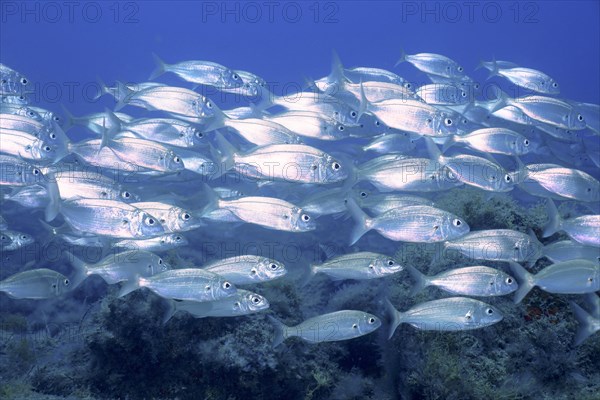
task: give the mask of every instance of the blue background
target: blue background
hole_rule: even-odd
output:
[[[407,53],[430,52],[444,54],[458,61],[478,81],[486,78],[484,71],[473,72],[480,59],[503,59],[544,71],[560,83],[563,97],[596,103],[600,103],[599,6],[598,1],[568,2],[551,1],[531,2],[328,2],[273,2],[271,8],[264,2],[73,2],[70,7],[61,2],[23,2],[1,1],[1,61],[26,75],[36,86],[38,104],[56,111],[60,110],[57,103],[62,103],[76,115],[98,111],[115,104],[105,97],[99,104],[91,99],[96,90],[97,76],[108,83],[118,80],[129,82],[146,81],[154,67],[151,52],[172,63],[190,59],[211,60],[233,68],[254,72],[273,84],[273,92],[290,91],[302,84],[305,77],[317,78],[328,74],[332,48],[337,50],[345,66],[371,66],[390,69],[409,79],[424,83],[425,77],[408,64],[393,68],[402,47]],[[186,84],[171,75],[173,83]]]

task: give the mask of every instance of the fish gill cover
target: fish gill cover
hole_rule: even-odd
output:
[[[340,1],[284,2],[1,1],[0,6],[0,398],[13,399],[367,399],[598,398],[600,377],[600,125],[600,15],[598,2],[344,2]]]

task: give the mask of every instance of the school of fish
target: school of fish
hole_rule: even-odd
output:
[[[266,230],[277,230],[284,239],[308,234],[315,243],[327,242],[318,229],[327,216],[353,218],[352,231],[328,230],[333,235],[343,235],[352,250],[306,266],[298,286],[306,285],[317,273],[336,281],[379,279],[402,273],[413,282],[412,296],[432,285],[454,296],[423,302],[401,312],[385,299],[387,319],[359,310],[340,310],[310,318],[295,326],[288,326],[269,314],[274,327],[274,347],[293,336],[311,343],[352,339],[373,332],[388,321],[390,338],[402,322],[422,330],[456,331],[482,328],[503,321],[502,312],[479,298],[513,294],[517,304],[535,287],[550,293],[581,295],[583,305],[570,302],[579,327],[573,343],[579,344],[600,330],[600,236],[600,181],[600,106],[561,98],[559,83],[541,71],[497,59],[479,64],[497,78],[527,94],[513,99],[497,85],[484,92],[484,84],[469,77],[462,65],[443,55],[426,53],[408,55],[403,52],[395,68],[415,67],[429,79],[419,86],[388,70],[372,67],[345,68],[334,53],[330,75],[307,83],[305,90],[288,97],[272,94],[265,79],[248,71],[234,70],[214,62],[191,60],[168,65],[155,55],[156,68],[146,83],[103,85],[101,95],[114,96],[116,107],[76,118],[67,110],[44,110],[29,103],[27,93],[32,84],[26,76],[0,63],[0,184],[4,217],[0,216],[0,244],[3,257],[40,240],[39,232],[20,232],[10,226],[16,214],[40,210],[39,230],[75,248],[100,248],[106,256],[93,264],[69,252],[64,255],[73,270],[69,277],[51,269],[26,265],[0,282],[0,291],[14,299],[50,299],[77,289],[88,276],[99,275],[108,285],[119,285],[119,297],[136,290],[149,290],[169,303],[165,323],[179,310],[197,317],[232,317],[263,312],[270,307],[267,297],[242,288],[283,278],[289,273],[282,261],[250,253],[174,268],[162,259],[165,252],[195,247],[185,232],[202,230],[240,239],[240,229],[256,240]],[[508,229],[471,230],[466,219],[438,207],[430,195],[467,186],[488,194],[513,193],[546,200],[548,216],[543,238],[562,231],[568,238],[543,245],[531,229],[527,233]],[[400,265],[393,255],[379,253],[375,245],[365,246],[364,235],[380,236],[381,241],[436,244],[467,257],[471,264],[428,276],[411,265]],[[243,107],[225,109],[196,89],[207,88],[248,100]],[[555,203],[573,202],[593,211],[564,218]],[[88,139],[74,141],[65,133],[75,125],[89,130]],[[184,83],[172,87],[155,80],[172,73]],[[553,263],[535,274],[527,270],[544,256]],[[486,261],[505,262],[505,271],[484,265]],[[224,179],[232,176],[246,183],[243,190]],[[133,117],[123,112],[141,113],[144,117]]]

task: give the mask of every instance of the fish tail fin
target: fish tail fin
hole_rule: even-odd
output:
[[[162,323],[163,325],[167,323],[173,316],[178,310],[176,305],[177,303],[176,301],[171,299],[167,299],[166,304],[167,302],[167,308],[164,315],[163,314]]]
[[[102,137],[98,152],[105,147],[110,147],[111,140],[114,140],[115,135],[120,131],[121,122],[115,114],[106,107],[105,112],[106,117],[103,118],[102,129]],[[106,119],[110,120],[109,128],[106,128]]]
[[[49,222],[55,219],[58,214],[60,210],[61,199],[60,198],[60,193],[56,178],[53,172],[51,172],[45,175],[46,179],[46,188],[48,195],[49,199],[49,203],[45,210],[45,221]]]
[[[119,111],[126,106],[129,99],[134,91],[128,88],[123,82],[117,81],[116,84],[116,88],[115,97],[117,101],[117,105],[115,107],[115,111]]]
[[[156,54],[152,52],[152,56],[155,63],[155,68],[152,72],[148,79],[150,80],[154,80],[155,79],[166,72],[167,64],[165,64],[163,60]]]
[[[360,86],[360,102],[358,111],[357,122],[359,121],[363,114],[371,109],[371,104],[367,98],[365,94],[363,84],[361,79]]]
[[[490,73],[487,79],[489,80],[490,79],[495,76],[496,76],[500,75],[498,73],[499,69],[495,57],[493,57],[491,63],[491,69],[488,68],[490,72]]]
[[[478,70],[482,68],[485,68],[485,64],[484,60],[480,60],[478,64],[475,68],[474,70],[476,70],[474,71]]]
[[[386,297],[385,302],[385,306],[386,310],[385,311],[390,323],[388,338],[389,340],[394,335],[395,331],[402,321],[402,313],[397,310]]]
[[[513,262],[509,262],[510,268],[513,273],[517,279],[519,286],[514,296],[514,303],[517,304],[521,302],[524,297],[528,294],[535,285],[534,276],[523,268],[520,264]]]
[[[109,88],[103,80],[98,76],[96,76],[96,80],[98,84],[99,88],[98,92],[94,95],[93,100],[97,100],[106,94],[111,94]]]
[[[87,265],[84,261],[78,258],[70,252],[66,251],[67,258],[75,270],[75,274],[72,279],[72,284],[74,288],[78,286],[86,279],[88,270]]]
[[[280,321],[272,316],[268,315],[269,320],[273,325],[275,331],[274,334],[272,346],[274,348],[281,344],[288,337],[288,327]]]
[[[432,139],[428,137],[424,137],[423,140],[425,141],[428,152],[431,159],[439,161],[442,157],[442,153],[439,149],[438,147]]]
[[[592,315],[591,315],[573,301],[569,301],[574,314],[579,324],[574,340],[574,345],[578,346],[590,336],[598,330],[593,327],[594,319]]]
[[[202,183],[202,192],[203,196],[206,200],[206,205],[200,209],[197,215],[199,219],[200,218],[219,208],[219,203],[220,198],[213,188],[206,183]]]
[[[401,49],[400,51],[401,53],[400,57],[395,64],[394,67],[396,67],[400,64],[406,61],[407,60],[407,56],[404,50],[405,49]]]
[[[496,104],[489,110],[490,114],[495,112],[507,106],[508,105],[513,105],[514,103],[505,92],[500,89],[500,88],[496,86],[492,86],[496,102]]]
[[[216,160],[221,160],[220,170],[214,175],[214,179],[219,177],[234,167],[235,161],[235,156],[238,151],[220,132],[216,131],[215,134],[215,138],[217,142],[218,149],[211,148],[212,157]]]
[[[122,297],[140,288],[140,277],[136,275],[136,276],[129,280],[123,282],[119,291],[118,296],[118,297]]]
[[[414,267],[410,265],[407,265],[406,268],[409,273],[411,277],[415,282],[409,293],[410,296],[414,296],[420,292],[426,287],[429,286],[429,281],[427,276],[422,273]]]
[[[454,135],[452,135],[447,138],[444,144],[441,152],[444,153],[451,147],[457,143],[457,137]]]
[[[64,105],[65,104],[61,104],[61,108],[64,116],[65,116],[65,122],[63,127],[64,131],[68,131],[75,123],[77,119]]]
[[[305,271],[303,275],[299,284],[301,288],[305,287],[312,278],[316,275],[317,271],[316,266],[313,264],[309,264],[307,271]]]
[[[546,206],[547,206],[548,220],[547,224],[544,226],[543,231],[542,237],[546,238],[552,235],[561,229],[561,225],[562,221],[557,209],[552,199],[548,198]]]
[[[371,229],[372,224],[372,220],[356,203],[353,199],[348,199],[346,205],[356,223],[355,227],[353,228],[351,236],[350,245],[352,245],[358,241],[363,235]]]

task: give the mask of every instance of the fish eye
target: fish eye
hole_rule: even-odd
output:
[[[360,196],[364,198],[368,197],[368,195],[365,191],[361,191],[363,192],[360,192]]]
[[[408,89],[411,89],[412,88],[412,84],[407,82],[407,83],[404,84],[404,87]]]
[[[271,270],[276,270],[278,268],[277,264],[273,263],[272,262],[269,266]]]
[[[60,117],[58,116],[53,116],[53,120],[58,122],[59,120],[60,122]]]
[[[234,73],[232,76],[233,79],[236,80],[240,79],[238,75]]]
[[[451,118],[446,118],[444,121],[445,125],[447,126],[451,126],[453,122]]]
[[[145,225],[153,226],[156,222],[153,218],[149,217],[146,217],[145,221],[143,221],[147,224]]]
[[[388,266],[393,266],[395,263],[393,260],[388,260]]]
[[[24,240],[26,240],[27,239],[27,235],[21,235],[21,239]]]
[[[209,285],[208,284],[205,288],[205,289],[207,292],[211,291],[211,286]]]
[[[551,85],[556,88],[557,86],[558,88],[558,84],[555,82]]]
[[[175,241],[181,241],[182,239],[182,237],[180,236],[175,236]]]
[[[376,126],[380,126],[381,124],[379,120],[375,120],[375,124]]]
[[[42,149],[45,149],[43,150],[47,152],[51,151],[51,147],[50,146],[46,146]]]
[[[357,115],[358,114],[354,111],[351,111],[350,114],[351,117],[355,118]]]
[[[432,121],[432,119],[431,118],[427,118],[426,121],[427,123],[431,123]]]
[[[17,97],[19,98],[17,99],[21,100],[25,100],[25,97],[22,95],[21,95]]]
[[[256,297],[258,296],[253,296],[252,301],[253,303],[258,304],[260,302],[260,298]]]
[[[213,107],[212,102],[208,101],[206,103],[207,108],[212,109]]]
[[[341,167],[339,163],[335,162],[333,162],[332,165],[332,169],[336,171],[340,169]]]
[[[467,93],[465,91],[461,91],[461,96],[463,97],[467,97]]]
[[[228,289],[232,287],[231,283],[230,283],[227,281],[223,282],[223,285],[222,285],[224,289]]]
[[[303,214],[302,217],[301,217],[304,222],[308,222],[310,220],[310,216],[306,214]]]
[[[508,284],[512,284],[513,283],[513,279],[511,277],[507,277],[509,278],[506,278],[505,282]]]
[[[30,110],[30,111],[27,112],[27,115],[30,117],[35,117],[35,113],[34,112]]]
[[[345,129],[346,128],[342,125],[339,125],[338,128],[339,131],[344,131]]]
[[[184,220],[188,220],[192,217],[187,213],[183,213],[182,215],[182,219]]]
[[[352,327],[353,329],[357,329],[358,327],[358,325],[357,324],[353,324]]]
[[[512,181],[512,177],[511,179],[510,175],[506,174],[508,175],[505,175],[504,179],[506,183],[510,183]]]
[[[32,172],[33,172],[34,175],[38,175],[40,174],[40,170],[36,168],[34,168]]]
[[[26,78],[21,78],[20,80],[21,84],[26,85],[27,85],[28,81]]]
[[[457,227],[461,226],[462,225],[462,221],[459,219],[454,219],[453,221],[453,225]]]
[[[58,286],[56,284],[52,284],[52,288],[56,289],[55,288]]]
[[[64,285],[67,286],[71,283],[70,282],[69,279],[65,279],[64,281]]]
[[[163,260],[159,258],[158,263],[160,265],[164,264],[163,263]]]
[[[56,138],[56,134],[54,133],[50,133],[49,137],[52,139],[55,139]]]
[[[179,156],[175,156],[173,159],[175,163],[179,163],[181,162],[181,158]]]
[[[198,138],[203,138],[203,136],[204,136],[202,132],[196,130],[195,136]]]
[[[317,169],[319,167],[316,165],[312,165],[311,167],[311,171],[312,169],[313,171]]]
[[[530,144],[529,140],[525,139],[523,143],[525,145],[523,146],[528,146]]]
[[[375,323],[375,318],[371,317],[368,319],[368,323],[371,324]]]
[[[475,83],[474,85],[475,89],[479,89],[480,86],[479,83]]]
[[[495,312],[490,308],[487,308],[485,312],[487,313],[485,314],[491,315]]]
[[[132,196],[131,195],[129,192],[125,191],[122,193],[122,197],[126,199],[128,199]]]
[[[459,72],[462,72],[463,71],[463,67],[461,66],[460,66],[457,68]]]
[[[577,118],[579,121],[583,121],[584,119],[582,115],[580,114],[578,114]]]

